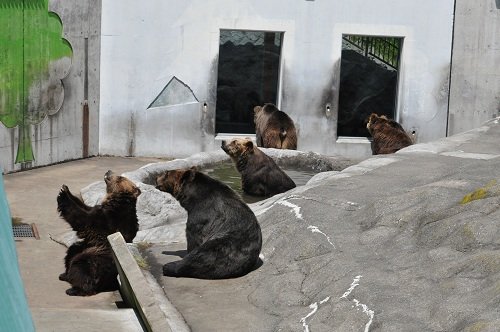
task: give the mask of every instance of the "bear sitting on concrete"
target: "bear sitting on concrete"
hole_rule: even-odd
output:
[[[254,118],[256,133],[256,140],[257,146],[267,148],[290,149],[297,150],[297,138],[296,129],[293,120],[285,113],[281,111],[273,104],[268,103],[263,106],[254,106]]]
[[[273,159],[261,151],[249,138],[244,139],[233,139],[230,143],[222,142],[221,148],[230,156],[241,176],[243,191],[248,194],[258,196],[270,196],[287,191],[296,187],[294,181],[275,163]]]
[[[388,154],[393,153],[403,148],[413,144],[411,137],[406,132],[400,124],[393,120],[388,118],[384,115],[380,116],[374,113],[373,113],[368,117],[366,126],[373,139],[371,146],[373,155],[382,154]]]
[[[118,289],[117,272],[112,255],[112,251],[106,236],[120,231],[126,242],[132,242],[138,230],[138,221],[136,213],[136,201],[141,192],[131,181],[124,177],[115,175],[109,170],[104,177],[106,185],[106,195],[102,203],[93,207],[88,206],[81,200],[73,195],[67,186],[63,185],[57,198],[58,210],[62,218],[76,231],[77,235],[81,240],[70,246],[65,257],[65,272],[58,276],[60,280],[69,282],[72,287],[65,292],[69,295],[86,296],[91,295],[104,291],[110,291]]]
[[[261,229],[254,214],[235,192],[223,183],[191,168],[189,169],[168,171],[157,178],[157,189],[169,193],[175,197],[183,208],[187,210],[188,216],[186,227],[187,253],[181,260],[165,264],[162,271],[165,276],[198,278],[205,279],[219,279],[243,276],[257,267],[262,243]]]

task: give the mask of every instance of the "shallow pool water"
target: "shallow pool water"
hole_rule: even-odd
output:
[[[208,175],[225,183],[240,195],[246,203],[253,203],[264,199],[268,197],[252,196],[244,193],[241,186],[241,177],[239,173],[236,169],[232,161],[228,161],[200,170]],[[298,186],[305,185],[309,179],[318,173],[310,170],[300,170],[287,167],[281,167],[294,182]]]

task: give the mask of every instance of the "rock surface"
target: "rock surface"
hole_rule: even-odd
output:
[[[138,202],[142,236],[138,241],[155,242],[143,250],[154,275],[170,300],[182,314],[193,331],[479,331],[497,331],[500,323],[500,119],[494,119],[480,128],[435,142],[414,145],[390,155],[376,156],[340,171],[334,168],[313,177],[307,185],[250,205],[256,214],[263,231],[262,266],[244,277],[227,280],[204,280],[162,277],[162,265],[185,255],[184,223],[185,213],[170,195],[158,192],[151,184],[158,173],[166,169],[219,162],[227,158],[218,152],[196,155],[186,159],[148,165],[127,175],[140,184],[143,195]],[[100,184],[96,182],[81,193],[87,202],[99,201]],[[265,153],[285,154],[289,157],[298,152],[284,152],[278,150]],[[287,158],[273,156],[282,162]]]
[[[500,165],[500,125],[497,119],[478,129],[432,143],[415,145],[388,156],[377,156],[339,172],[333,172],[302,187],[251,205],[257,216],[263,230],[262,266],[242,278],[215,281],[164,277],[160,274],[162,264],[177,259],[184,254],[185,244],[154,245],[144,252],[151,265],[151,270],[165,290],[168,297],[184,316],[192,331],[497,331],[500,324]],[[163,250],[171,250],[170,255],[161,254]]]

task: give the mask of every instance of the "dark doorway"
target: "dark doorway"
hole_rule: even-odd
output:
[[[279,74],[280,58],[282,39],[282,33],[276,32],[232,30],[220,30],[216,112],[216,133],[231,133],[252,134],[256,132],[253,121],[253,108],[264,103],[277,103]]]
[[[369,137],[365,120],[372,112],[394,119],[396,114],[398,76],[401,50],[403,38],[391,37],[382,37],[351,35],[344,35],[342,39],[342,47],[339,96],[339,106],[337,130],[337,136],[360,137]]]

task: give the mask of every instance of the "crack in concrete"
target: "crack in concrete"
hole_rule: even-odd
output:
[[[326,297],[326,298],[318,302],[315,302],[309,305],[309,308],[313,309],[312,310],[312,311],[308,313],[305,317],[301,318],[299,322],[303,324],[302,325],[304,329],[303,331],[305,332],[309,332],[309,326],[307,322],[307,319],[312,316],[316,313],[320,305],[325,303],[329,301],[330,297]]]
[[[361,307],[363,312],[364,313],[369,317],[369,321],[368,322],[365,326],[364,332],[368,332],[373,321],[374,315],[374,311],[369,309],[367,305],[362,303],[358,300],[354,298],[353,297],[352,301],[355,305],[355,306],[359,311],[359,307]],[[347,299],[347,298],[356,287],[359,286],[359,282],[362,276],[358,274],[354,279],[349,288],[340,298],[341,299]]]

